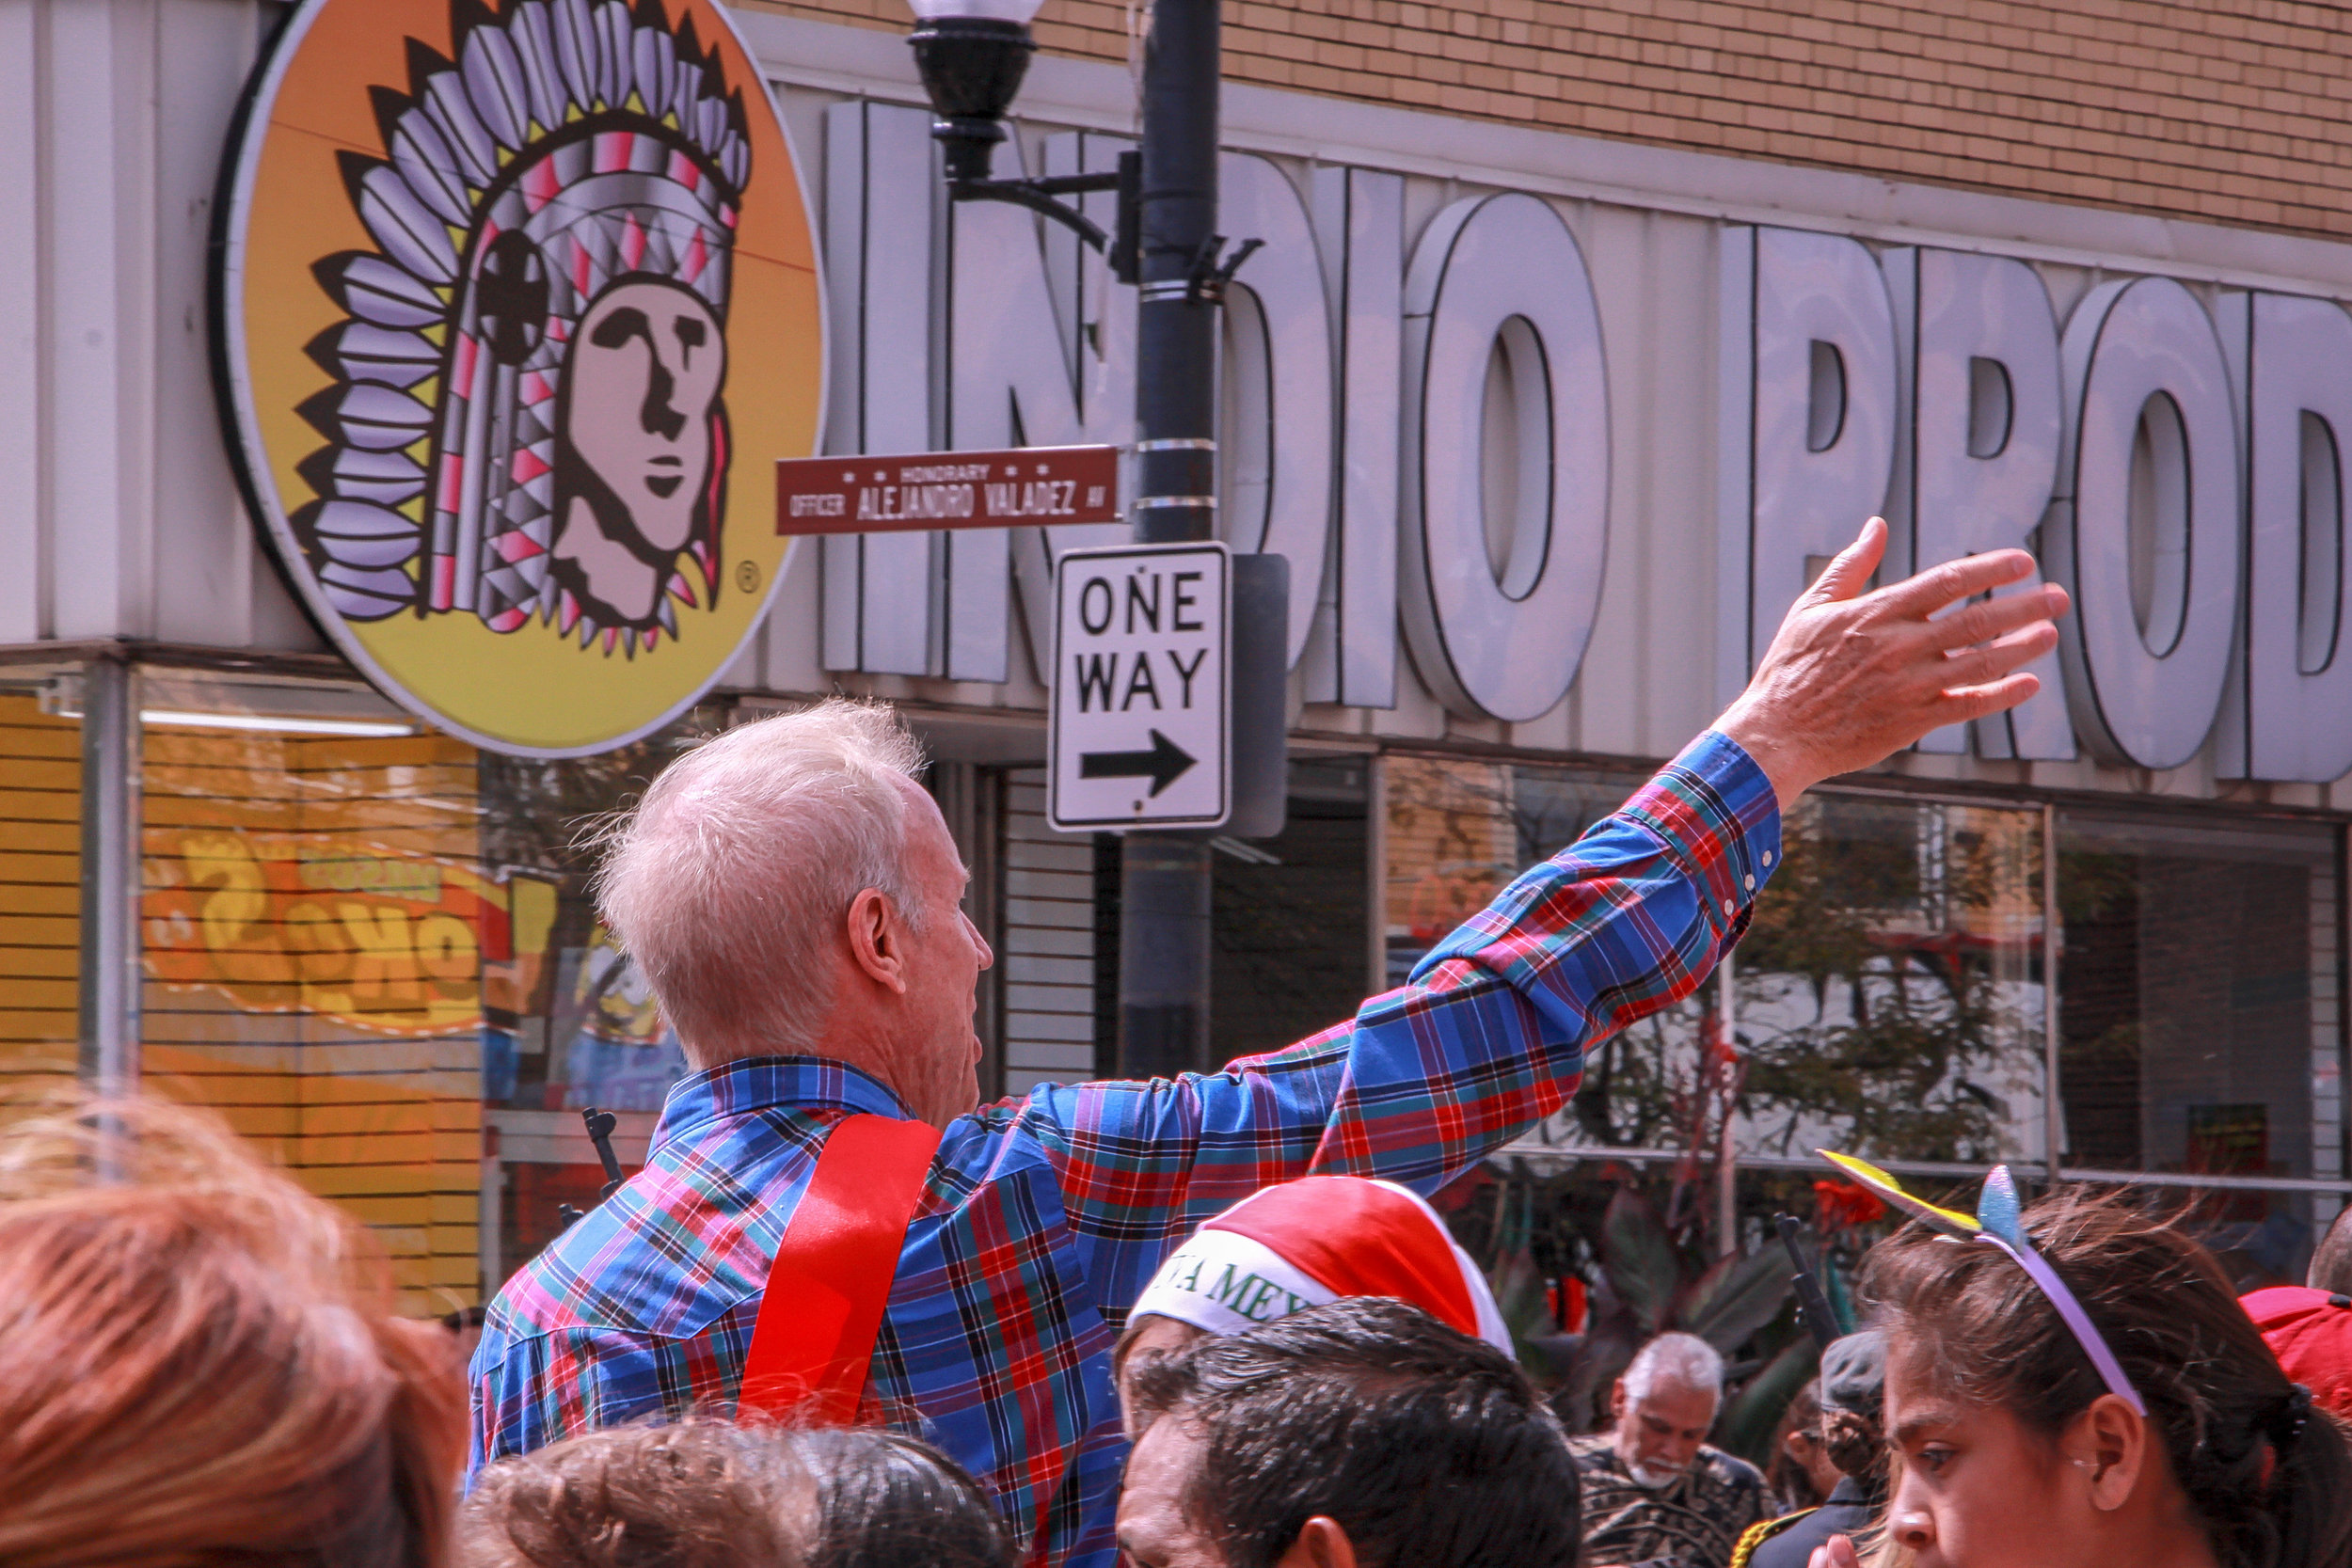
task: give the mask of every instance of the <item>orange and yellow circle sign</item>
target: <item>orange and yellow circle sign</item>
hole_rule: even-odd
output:
[[[813,228],[785,134],[748,51],[713,0],[308,0],[262,68],[235,150],[218,292],[225,383],[251,500],[310,610],[345,653],[392,697],[443,729],[498,752],[537,756],[582,755],[628,742],[670,721],[702,694],[754,632],[781,577],[788,542],[774,534],[773,460],[813,451],[822,399],[824,315]]]

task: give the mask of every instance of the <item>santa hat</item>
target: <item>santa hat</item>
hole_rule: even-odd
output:
[[[1216,1335],[1232,1334],[1341,1297],[1377,1296],[1397,1298],[1513,1355],[1512,1339],[1487,1285],[1468,1255],[1453,1242],[1441,1219],[1421,1196],[1393,1182],[1347,1176],[1309,1177],[1263,1190],[1209,1220],[1168,1259],[1136,1303],[1130,1317],[1164,1315]]]
[[[2241,1303],[2289,1378],[2310,1388],[2314,1403],[2340,1415],[2352,1416],[2352,1297],[2302,1287],[2277,1287],[2257,1291],[2241,1298]]]

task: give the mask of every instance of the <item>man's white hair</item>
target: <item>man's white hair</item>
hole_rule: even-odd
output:
[[[741,725],[683,755],[658,777],[636,808],[600,833],[606,853],[596,882],[599,912],[644,974],[697,1069],[750,1055],[803,1053],[816,1043],[832,1004],[833,964],[828,954],[852,900],[866,888],[880,889],[908,927],[919,929],[924,913],[904,868],[907,804],[895,781],[920,776],[922,749],[885,705],[834,698],[801,711]]]
[[[1668,1333],[1653,1338],[1637,1353],[1622,1378],[1629,1402],[1645,1399],[1661,1382],[1704,1392],[1720,1402],[1725,1368],[1721,1354],[1704,1339],[1687,1333]]]

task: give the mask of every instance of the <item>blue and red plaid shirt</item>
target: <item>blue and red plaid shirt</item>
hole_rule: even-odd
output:
[[[1385,1176],[1429,1194],[1566,1102],[1590,1044],[1692,991],[1745,927],[1752,899],[1777,862],[1779,820],[1772,785],[1735,742],[1708,733],[1576,844],[1523,875],[1422,959],[1404,987],[1367,1001],[1353,1019],[1287,1049],[1181,1079],[1044,1086],[958,1119],[946,1133],[912,1221],[872,1360],[866,1408],[938,1444],[981,1480],[1035,1563],[1109,1568],[1123,1443],[1107,1357],[1132,1303],[1169,1252],[1201,1221],[1264,1185],[1320,1172]],[[509,1281],[491,1307],[472,1369],[472,1466],[635,1418],[733,1406],[767,1272],[831,1125],[850,1114],[910,1115],[890,1089],[846,1064],[803,1056],[734,1061],[685,1079],[669,1095],[644,1169]]]

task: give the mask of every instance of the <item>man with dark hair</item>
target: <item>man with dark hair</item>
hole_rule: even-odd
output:
[[[1578,1478],[1559,1426],[1515,1363],[1498,1349],[1391,1298],[1350,1297],[1309,1307],[1244,1333],[1200,1339],[1135,1371],[1130,1385],[1138,1434],[1117,1514],[1118,1544],[1141,1568],[1574,1568],[1579,1544]]]

